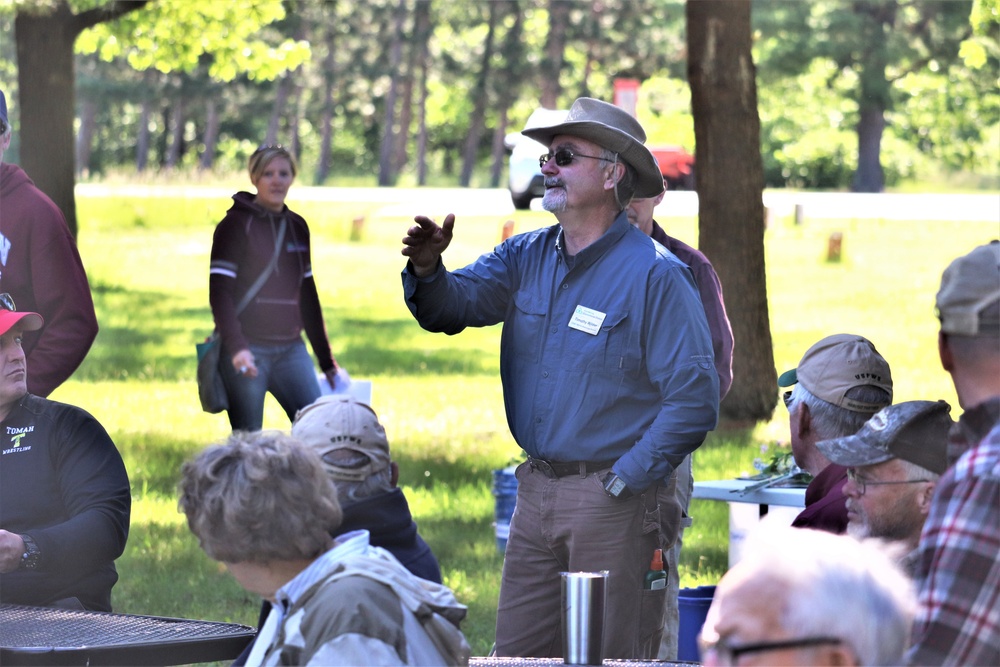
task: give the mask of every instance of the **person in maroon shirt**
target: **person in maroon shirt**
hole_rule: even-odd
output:
[[[330,347],[311,264],[310,232],[305,220],[286,206],[285,199],[297,172],[293,156],[282,146],[262,146],[250,156],[248,167],[256,193],[238,192],[233,197],[233,204],[214,232],[209,279],[209,297],[215,323],[223,344],[220,368],[229,400],[228,417],[233,430],[261,430],[265,396],[269,391],[279,402],[291,423],[297,411],[315,401],[322,394],[312,362],[301,336],[304,330],[330,388],[334,387],[338,368]],[[255,284],[263,274],[267,278],[255,292]]]
[[[662,203],[665,191],[652,198],[633,198],[626,211],[630,222],[675,255],[691,269],[700,295],[710,331],[716,370],[719,377],[720,400],[724,398],[732,385],[733,377],[732,369],[734,340],[730,323],[726,311],[721,283],[709,259],[697,249],[669,235],[653,218],[654,208]],[[679,573],[678,568],[684,529],[692,525],[692,520],[688,513],[693,489],[692,459],[688,455],[676,470],[676,497],[683,513],[681,528],[673,546],[664,553],[668,585],[664,614],[664,629],[657,657],[664,660],[675,660],[677,655],[679,624]]]
[[[789,413],[791,445],[796,464],[814,476],[805,493],[805,508],[796,518],[792,525],[840,533],[846,532],[848,519],[843,488],[847,480],[847,467],[834,464],[815,446],[818,441],[844,437],[857,433],[869,418],[892,402],[892,381],[889,365],[871,342],[862,336],[850,334],[836,334],[823,339],[809,348],[796,368],[783,373],[778,380],[779,387],[793,387],[784,393],[784,401]]]
[[[74,373],[87,354],[98,332],[98,324],[88,280],[76,243],[59,208],[40,190],[19,166],[1,163],[12,137],[4,93],[0,90],[0,292],[9,293],[22,310],[38,312],[47,324],[42,330],[25,332],[22,345],[32,372],[28,377],[27,392],[45,398]]]

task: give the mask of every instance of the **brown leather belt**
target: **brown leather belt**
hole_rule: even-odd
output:
[[[538,471],[550,478],[559,478],[574,475],[582,475],[612,468],[616,460],[597,462],[580,461],[564,462],[549,461],[528,456],[528,463],[532,470]]]

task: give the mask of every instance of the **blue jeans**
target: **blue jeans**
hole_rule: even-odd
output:
[[[291,422],[298,410],[314,402],[321,394],[314,365],[302,339],[293,343],[278,345],[249,345],[259,374],[254,379],[237,373],[229,359],[224,358],[220,364],[229,402],[228,417],[233,430],[257,431],[262,429],[265,396],[268,391],[276,398]]]

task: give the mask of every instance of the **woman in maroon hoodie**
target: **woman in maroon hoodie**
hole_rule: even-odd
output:
[[[211,254],[209,289],[214,321],[222,340],[221,370],[229,400],[228,416],[233,430],[261,430],[265,394],[270,391],[292,421],[297,410],[313,402],[321,394],[314,367],[300,334],[304,329],[318,361],[332,388],[338,367],[331,352],[311,266],[309,229],[304,219],[287,208],[284,201],[297,172],[293,156],[281,146],[263,146],[249,158],[249,173],[257,195],[240,191],[233,196],[234,203],[216,229]]]

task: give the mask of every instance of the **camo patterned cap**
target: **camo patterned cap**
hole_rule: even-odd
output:
[[[943,400],[933,401],[918,400],[899,403],[885,408],[872,417],[855,435],[817,442],[816,446],[832,463],[848,467],[859,467],[877,464],[896,458],[908,461],[939,475],[944,473],[948,468],[947,453],[948,433],[953,423],[949,414],[951,406]]]

